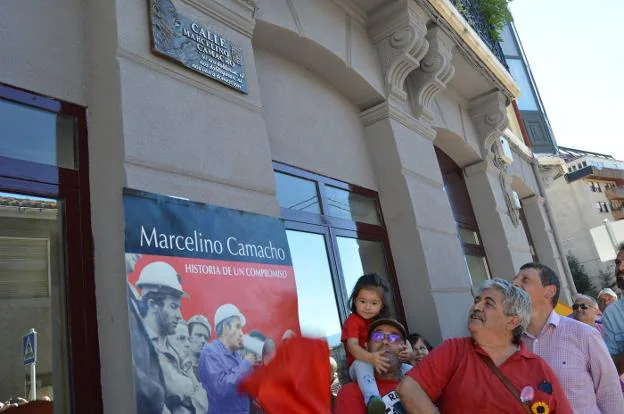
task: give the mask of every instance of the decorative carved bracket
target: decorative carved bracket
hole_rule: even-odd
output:
[[[431,107],[433,99],[438,92],[446,87],[446,85],[454,75],[455,69],[452,63],[452,52],[455,45],[452,39],[439,27],[433,27],[427,34],[426,38],[429,43],[429,48],[427,54],[420,63],[420,68],[413,73],[407,80],[407,87],[410,91],[409,97],[411,106],[416,116],[423,117],[423,119],[429,122],[433,121],[433,111]]]
[[[369,18],[369,34],[373,42],[377,47],[385,82],[386,94],[388,98],[395,98],[402,102],[407,102],[407,94],[405,88],[405,81],[408,75],[419,66],[421,59],[425,56],[429,45],[426,39],[427,30],[426,25],[430,18],[426,12],[412,0],[400,0],[387,7],[383,7]]]
[[[484,158],[486,163],[491,163],[497,170],[499,184],[504,196],[508,214],[514,226],[519,226],[520,222],[519,212],[514,206],[512,196],[511,177],[507,174],[508,166],[499,156],[493,148],[493,146],[498,138],[503,135],[506,128],[509,122],[507,115],[506,107],[509,103],[506,97],[500,91],[496,91],[476,99],[470,104],[469,113],[476,127],[482,143],[482,149]]]
[[[500,91],[495,91],[474,100],[470,105],[469,110],[469,114],[475,125],[478,133],[482,142],[482,149],[484,158],[488,158],[492,146],[496,140],[503,134],[509,122],[506,109],[509,102],[505,96]]]

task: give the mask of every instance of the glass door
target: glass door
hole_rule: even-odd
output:
[[[0,399],[4,402],[21,398],[29,400],[34,398],[53,401],[54,411],[61,413],[69,412],[68,397],[69,385],[67,347],[67,325],[65,303],[65,262],[63,220],[64,204],[57,199],[4,192],[0,192],[0,316],[0,361]],[[31,367],[24,364],[24,353],[32,352],[35,358],[35,377],[31,379]],[[27,340],[25,345],[22,337],[32,330],[36,331],[36,341]]]

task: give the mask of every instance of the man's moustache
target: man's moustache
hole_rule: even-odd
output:
[[[483,321],[484,321],[483,314],[479,311],[474,311],[470,313],[469,318],[471,319],[475,318],[480,320]]]

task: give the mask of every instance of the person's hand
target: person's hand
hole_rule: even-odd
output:
[[[371,353],[372,357],[372,364],[376,371],[381,374],[382,373],[386,372],[390,367],[389,361],[387,359],[384,355],[384,351],[376,351],[378,352],[373,352]]]
[[[252,352],[246,352],[243,357],[243,359],[247,360],[252,366],[254,366],[258,364],[258,360],[256,354]]]
[[[409,363],[410,358],[413,352],[412,346],[408,344],[410,343],[405,343],[407,344],[402,345],[401,349],[398,354],[398,356],[399,360],[403,363]]]

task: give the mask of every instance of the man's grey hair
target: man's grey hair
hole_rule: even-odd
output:
[[[479,290],[479,296],[484,290],[494,288],[504,295],[503,304],[503,311],[506,316],[517,316],[519,319],[519,324],[512,332],[514,343],[519,343],[522,336],[529,324],[531,317],[531,300],[527,293],[521,289],[515,286],[509,281],[499,278],[496,278],[486,281],[482,284]]]
[[[590,302],[594,308],[598,309],[598,304],[596,300],[592,297],[588,295],[582,294],[577,294],[579,295],[575,296],[575,302],[579,299],[584,299],[590,301]]]

